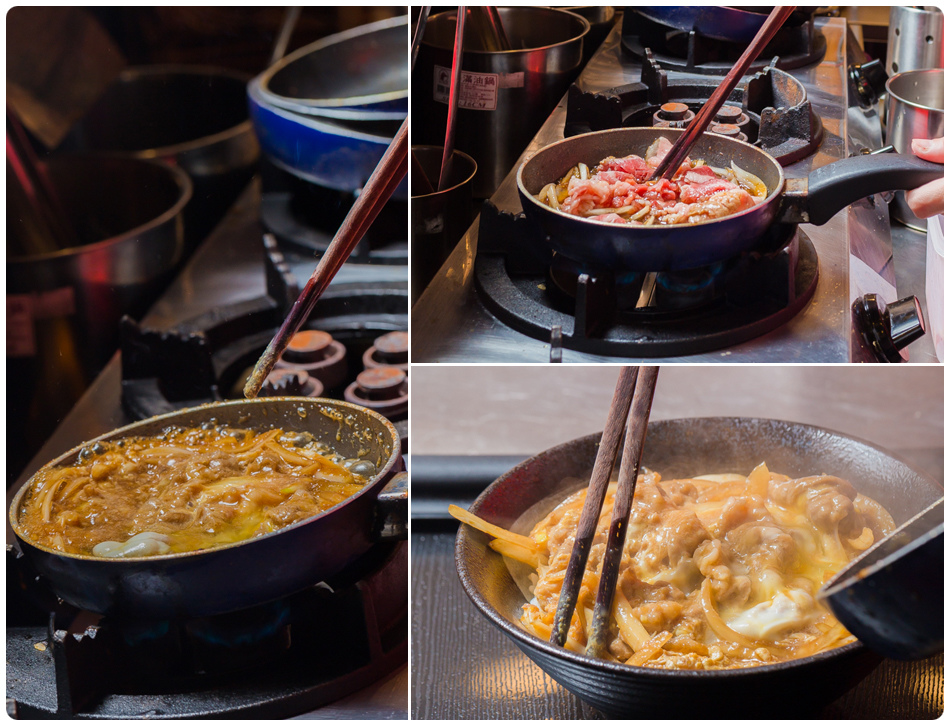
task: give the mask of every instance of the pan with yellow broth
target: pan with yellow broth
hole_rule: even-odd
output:
[[[394,519],[405,519],[406,494],[398,434],[388,420],[365,408],[340,401],[289,397],[217,403],[155,417],[114,431],[78,446],[44,467],[22,486],[11,504],[10,519],[20,550],[57,596],[75,606],[102,614],[143,619],[213,615],[248,607],[289,594],[337,574],[382,539],[406,536]]]
[[[456,559],[462,584],[480,611],[556,681],[591,705],[614,716],[714,717],[769,714],[781,702],[784,716],[813,713],[845,692],[873,669],[879,659],[855,641],[805,656],[751,667],[667,669],[598,659],[554,646],[527,629],[522,620],[527,599],[517,569],[489,546],[493,537],[463,525],[456,542]],[[898,525],[941,496],[940,485],[893,456],[870,445],[833,432],[799,424],[757,419],[691,419],[650,423],[642,464],[671,480],[718,472],[753,472],[761,463],[792,478],[829,474],[851,482],[858,492],[884,505]],[[595,459],[599,434],[570,442],[543,452],[502,476],[477,499],[470,512],[496,525],[525,535],[571,494],[585,486]]]

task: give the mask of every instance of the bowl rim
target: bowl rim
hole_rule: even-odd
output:
[[[147,160],[155,159],[159,160],[182,156],[196,150],[233,140],[253,133],[251,121],[249,117],[229,127],[216,132],[192,139],[162,146],[145,148],[130,151],[99,149],[97,153],[125,156]],[[130,66],[119,73],[117,80],[122,83],[133,83],[140,78],[171,76],[212,76],[239,84],[246,84],[251,76],[243,71],[208,64],[190,65],[174,63],[160,63]]]
[[[515,642],[520,649],[539,651],[549,658],[563,659],[572,665],[596,669],[620,676],[634,676],[644,679],[669,680],[703,678],[732,679],[780,673],[785,671],[868,651],[867,647],[859,641],[804,657],[760,666],[708,670],[694,669],[672,670],[631,665],[595,658],[556,646],[531,634],[511,621],[493,607],[476,588],[463,556],[464,543],[471,537],[489,538],[486,534],[472,531],[460,522],[455,544],[455,560],[457,572],[463,588],[479,612]],[[651,421],[649,426],[694,421],[715,422],[721,424],[743,422],[757,422],[806,428],[822,434],[830,434],[870,448],[893,459],[942,491],[943,487],[929,474],[886,449],[864,439],[831,429],[806,423],[758,417],[686,417]],[[525,468],[555,449],[586,439],[602,436],[597,432],[549,447],[507,471],[494,481],[478,496],[469,509],[474,515],[494,490],[502,486],[510,475]]]
[[[45,553],[63,558],[120,566],[124,563],[178,561],[217,553],[274,537],[309,524],[341,509],[366,493],[391,474],[396,473],[396,465],[401,455],[398,432],[388,419],[371,409],[352,403],[335,399],[285,396],[217,401],[153,416],[112,430],[78,444],[42,466],[23,483],[14,495],[8,508],[8,522],[18,542]],[[117,439],[136,435],[138,430],[168,420],[172,426],[175,418],[209,410],[211,416],[220,409],[249,405],[256,406],[274,405],[304,405],[313,409],[307,413],[319,413],[322,406],[329,405],[352,410],[378,420],[390,436],[392,447],[389,456],[377,473],[359,490],[330,508],[262,535],[204,549],[158,555],[113,558],[66,552],[38,544],[23,533],[18,521],[18,508],[37,476],[76,456],[85,447],[100,441]]]
[[[130,229],[107,238],[79,245],[43,253],[8,257],[8,265],[31,264],[92,254],[111,247],[138,242],[140,236],[172,221],[181,214],[193,197],[194,185],[190,176],[179,167],[155,158],[148,158],[136,155],[110,152],[106,153],[92,152],[67,152],[58,154],[42,163],[48,164],[63,161],[77,160],[81,163],[92,163],[106,159],[113,163],[127,164],[131,166],[158,168],[177,186],[178,196],[175,202],[159,215]]]
[[[408,33],[409,15],[405,14],[357,26],[322,38],[298,49],[278,60],[255,79],[264,102],[286,110],[355,120],[375,118],[379,120],[401,118],[407,114],[400,111],[361,110],[361,107],[407,99],[409,94],[408,88],[365,95],[334,98],[313,98],[285,96],[270,89],[270,83],[278,73],[305,57],[353,40],[358,40],[366,36],[405,26]]]

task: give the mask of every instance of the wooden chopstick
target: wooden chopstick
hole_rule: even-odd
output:
[[[645,366],[640,369],[636,389],[626,423],[626,432],[614,505],[601,572],[591,628],[588,638],[586,655],[597,658],[601,656],[607,644],[609,618],[614,598],[627,527],[640,468],[642,452],[659,369],[655,366]]]
[[[753,61],[759,56],[778,30],[795,9],[795,6],[776,6],[761,27],[750,45],[700,110],[684,132],[678,138],[652,175],[651,180],[663,178],[671,179],[695,143],[705,130],[728,96],[734,89]]]
[[[437,191],[443,191],[448,185],[453,154],[457,112],[461,87],[462,60],[464,41],[466,6],[458,6],[457,20],[454,44],[452,74],[449,96],[446,130],[442,161]]]
[[[258,361],[244,388],[246,398],[253,398],[257,396],[266,378],[289,343],[292,337],[307,318],[315,304],[354,249],[407,173],[408,139],[408,115],[334,237],[281,327]]]
[[[574,543],[562,586],[550,639],[551,643],[562,647],[565,643],[587,562],[599,517],[633,397],[638,374],[638,367],[623,367],[620,373],[598,450],[587,494],[578,524]]]

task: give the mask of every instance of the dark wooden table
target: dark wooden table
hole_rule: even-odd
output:
[[[764,416],[810,423],[841,431],[883,445],[943,482],[943,369],[938,367],[840,367],[705,366],[701,367],[666,367],[661,371],[653,413],[654,419],[710,415]],[[450,521],[413,520],[412,548],[411,715],[419,719],[597,719],[603,716],[576,698],[540,670],[474,608],[459,583],[454,562],[455,527]],[[618,369],[611,367],[413,367],[413,454],[527,454],[600,429]],[[871,676],[819,714],[823,718],[937,718],[943,711],[943,655],[912,663],[885,661]]]

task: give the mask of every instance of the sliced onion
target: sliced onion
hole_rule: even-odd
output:
[[[731,162],[731,168],[734,173],[737,180],[753,197],[760,201],[765,199],[768,194],[767,188],[764,182],[758,177],[738,167],[735,162]]]

